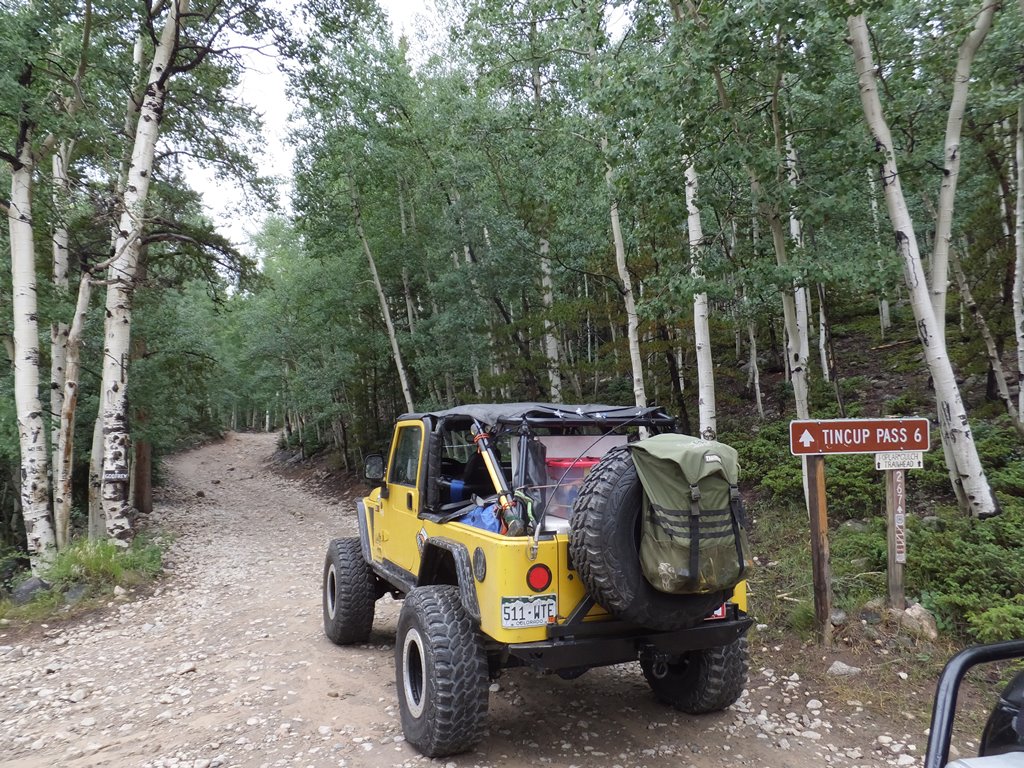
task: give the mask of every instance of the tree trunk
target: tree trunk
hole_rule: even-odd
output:
[[[708,294],[702,291],[693,296],[694,330],[698,380],[698,407],[700,436],[707,441],[717,439],[717,426],[714,370],[708,319]],[[704,238],[700,211],[697,205],[698,179],[693,163],[688,163],[685,170],[685,197],[688,215],[688,230],[691,265],[691,275],[696,281],[703,278],[701,266],[704,253]]]
[[[96,541],[106,537],[106,524],[103,511],[101,492],[103,463],[103,423],[101,418],[97,418],[94,423],[90,457],[88,498],[89,510],[89,540]]]
[[[840,378],[837,368],[834,345],[831,334],[831,327],[826,308],[826,292],[824,284],[818,282],[817,289],[819,303],[820,335],[823,377],[825,381],[831,382],[841,418],[846,418],[846,411],[840,384]]]
[[[361,210],[353,180],[350,179],[353,213],[356,226],[370,269],[372,278],[378,297],[383,317],[388,334],[394,360],[407,410],[410,414],[415,410],[407,375],[391,314],[371,249],[362,224]]]
[[[978,518],[998,514],[999,507],[986,478],[942,336],[924,275],[916,235],[902,188],[891,134],[883,113],[877,89],[876,76],[865,16],[859,15],[847,19],[863,110],[878,151],[883,153],[881,176],[888,210],[904,269],[904,275],[926,361],[933,379],[941,434],[947,450],[951,481],[967,511]]]
[[[931,286],[931,299],[932,309],[937,325],[938,340],[945,344],[945,314],[953,212],[962,153],[960,143],[973,59],[991,27],[999,3],[994,0],[984,0],[976,18],[974,27],[959,48],[953,80],[953,91],[947,119],[944,147],[944,167],[938,200],[935,236],[932,257]]]
[[[69,237],[66,220],[69,210],[70,196],[67,169],[72,150],[72,143],[63,141],[52,157],[53,187],[53,201],[56,220],[52,237],[52,281],[57,297],[63,299],[69,291],[69,264],[68,253]],[[69,325],[57,320],[51,324],[51,342],[50,407],[52,467],[56,495],[56,470],[60,463],[59,442],[61,430],[60,415],[63,410],[63,404]],[[59,551],[67,544],[67,526],[62,527],[56,519],[56,498],[54,505],[56,543]]]
[[[782,297],[786,342],[785,359],[794,392],[794,400],[797,419],[809,419],[809,412],[807,373],[807,361],[809,346],[806,342],[806,304],[801,301],[803,308],[802,316],[798,308],[799,289],[793,292],[783,290]],[[781,221],[777,213],[772,210],[766,210],[776,256],[776,262],[781,266],[785,266],[787,262],[784,234]],[[754,185],[760,194],[760,184],[755,181]]]
[[[985,346],[999,398],[1003,402],[1019,436],[1024,438],[1024,426],[1020,419],[1020,415],[1009,392],[1006,382],[1006,376],[996,344],[989,327],[974,299],[959,260],[952,250],[949,254],[950,262],[964,305],[974,320]]]
[[[103,469],[101,479],[101,495],[108,538],[126,545],[133,535],[129,494],[129,460],[131,451],[127,391],[132,302],[145,222],[145,208],[153,167],[154,155],[170,74],[169,70],[178,42],[178,32],[190,0],[177,0],[170,5],[165,24],[154,51],[145,94],[136,124],[132,154],[123,196],[123,208],[116,235],[113,260],[108,271],[103,369],[100,405],[100,416],[103,422]]]
[[[554,303],[553,288],[549,255],[550,244],[546,238],[541,237],[539,246],[541,275],[542,302],[545,309],[544,326],[544,347],[547,360],[551,403],[562,403],[562,384],[560,368],[561,364],[561,355],[559,342],[555,332],[554,325],[550,317]]]
[[[26,134],[19,149],[17,166],[11,168],[11,198],[7,213],[10,238],[13,305],[14,389],[19,438],[21,473],[21,490],[20,497],[32,572],[38,574],[52,559],[55,547],[55,535],[50,516],[48,470],[49,461],[44,419],[39,390],[39,340],[35,250],[32,219],[32,186],[33,160],[29,138]]]
[[[794,324],[790,325],[787,317],[787,332],[791,346],[790,352],[791,380],[793,384],[797,416],[801,419],[809,418],[808,375],[810,349],[809,334],[809,298],[806,287],[793,285]],[[772,100],[772,116],[777,152],[785,151],[790,185],[795,191],[799,180],[796,151],[789,135],[784,138],[778,100],[778,93],[782,82],[777,80],[777,88]],[[776,255],[776,260],[780,267],[788,263],[784,239],[775,230],[781,230],[781,224],[774,221],[778,218],[773,210],[768,210]],[[792,207],[789,214],[790,234],[796,249],[802,253],[804,247],[803,224]],[[760,193],[757,200],[762,201]]]
[[[152,444],[146,440],[139,440],[134,443],[134,460],[132,464],[133,481],[132,490],[132,502],[139,514],[148,515],[152,513],[153,505],[152,460]]]
[[[1024,101],[1018,107],[1015,149],[1017,183],[1016,187],[1015,224],[1015,274],[1013,286],[1013,311],[1017,356],[1018,416],[1024,419]],[[1024,10],[1024,0],[1022,0],[1022,10]]]
[[[626,311],[628,344],[632,375],[632,381],[635,403],[638,407],[646,407],[647,403],[639,338],[639,323],[631,278],[626,263],[626,257],[619,216],[617,195],[614,185],[613,172],[610,164],[605,163],[605,179],[610,197],[610,205],[609,209],[615,255],[616,266],[620,282],[620,289]],[[602,151],[607,154],[609,141],[603,136],[601,142]]]
[[[72,480],[74,453],[74,439],[80,371],[81,344],[92,291],[92,282],[88,273],[83,273],[80,280],[76,308],[67,337],[66,354],[66,366],[63,384],[62,408],[59,417],[59,427],[56,453],[59,459],[53,466],[54,485],[54,516],[57,541],[68,541],[73,492]]]
[[[757,357],[757,346],[755,328],[755,324],[751,321],[748,325],[748,333],[750,353],[749,363],[750,367],[750,384],[754,389],[756,405],[759,416],[763,421],[765,417],[762,394],[759,377],[759,367]]]

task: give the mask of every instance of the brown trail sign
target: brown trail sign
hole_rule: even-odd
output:
[[[889,452],[900,451],[928,451],[930,442],[929,421],[924,418],[907,418],[903,419],[848,419],[791,421],[790,426],[790,450],[795,455],[810,455]]]
[[[876,455],[876,468],[886,470],[889,600],[891,607],[905,609],[903,566],[906,560],[906,500],[905,469],[923,466],[920,453],[930,449],[930,422],[925,418],[881,419],[798,420],[790,422],[790,449],[793,455],[803,457],[807,464],[808,492],[816,624],[819,638],[827,644],[831,639],[831,584],[828,543],[828,530],[824,475],[824,454],[872,453]]]

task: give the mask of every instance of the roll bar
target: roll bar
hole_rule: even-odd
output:
[[[943,670],[937,683],[924,768],[945,768],[948,760],[952,730],[959,688],[966,673],[976,665],[1024,657],[1024,639],[993,644],[969,647],[951,658]]]

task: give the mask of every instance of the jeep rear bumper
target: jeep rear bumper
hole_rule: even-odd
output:
[[[671,631],[654,631],[617,621],[588,622],[574,625],[557,625],[549,628],[549,640],[512,644],[507,645],[507,659],[501,667],[528,666],[541,670],[553,671],[597,667],[634,661],[643,656],[677,656],[684,652],[728,645],[742,636],[754,621],[731,605],[727,619],[708,621],[691,628]]]

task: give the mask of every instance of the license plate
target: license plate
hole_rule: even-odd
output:
[[[549,620],[554,620],[557,612],[557,598],[555,594],[546,595],[514,597],[503,597],[501,601],[502,619],[502,628],[515,629],[548,625]]]

